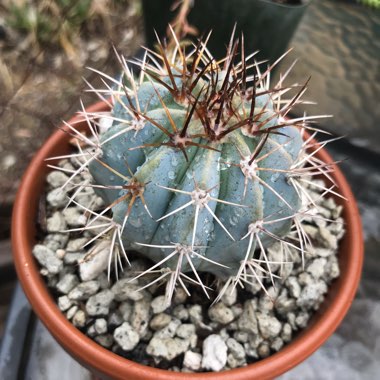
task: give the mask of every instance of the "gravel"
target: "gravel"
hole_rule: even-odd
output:
[[[306,218],[303,223],[314,244],[313,249],[304,256],[304,266],[299,254],[293,252],[292,263],[283,265],[273,264],[271,271],[280,277],[273,288],[270,279],[263,279],[269,296],[255,283],[243,289],[229,285],[220,302],[212,305],[212,300],[199,297],[199,289],[189,283],[190,296],[179,286],[170,305],[165,302],[164,289],[158,286],[140,290],[147,283],[142,279],[133,280],[136,274],[147,269],[150,264],[139,256],[132,259],[132,263],[118,279],[107,279],[109,240],[104,240],[94,249],[93,243],[84,248],[85,244],[95,235],[93,231],[81,235],[77,233],[64,233],[65,229],[82,227],[86,222],[80,209],[73,204],[63,211],[68,195],[58,189],[67,181],[67,176],[59,171],[52,171],[47,178],[47,232],[43,242],[35,245],[33,253],[56,296],[58,307],[75,326],[101,345],[130,359],[156,367],[186,372],[215,371],[241,367],[279,351],[292,339],[296,332],[306,327],[310,318],[323,300],[331,281],[339,276],[337,253],[338,242],[345,232],[340,215],[342,209],[331,199],[321,200],[315,188],[313,193],[325,219],[334,219],[336,224],[321,220],[315,222]],[[269,261],[277,262],[281,260],[279,247],[276,242],[268,251]],[[92,191],[83,202],[101,204],[101,200]]]

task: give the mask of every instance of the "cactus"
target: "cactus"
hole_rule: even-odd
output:
[[[229,284],[262,283],[262,277],[274,278],[266,248],[279,241],[284,257],[297,251],[302,256],[311,243],[300,223],[303,218],[310,216],[308,212],[313,201],[304,188],[302,183],[318,173],[328,176],[330,168],[307,151],[313,145],[311,138],[303,139],[304,131],[313,117],[287,118],[292,107],[300,102],[307,85],[284,87],[284,81],[289,71],[270,89],[270,72],[279,61],[267,68],[254,60],[254,54],[244,57],[244,40],[231,40],[224,60],[216,62],[207,49],[207,39],[188,49],[178,42],[173,31],[175,48],[169,49],[159,41],[159,53],[147,51],[143,59],[127,63],[123,56],[117,55],[124,70],[119,80],[98,72],[109,83],[104,91],[92,89],[113,108],[111,113],[89,114],[84,107],[82,114],[88,123],[91,136],[87,136],[76,129],[74,125],[67,125],[69,130],[80,142],[77,157],[83,161],[80,169],[71,175],[66,187],[81,170],[89,170],[93,181],[80,184],[71,201],[79,191],[91,185],[107,204],[103,209],[93,211],[83,207],[91,215],[85,228],[101,231],[90,242],[101,239],[88,254],[87,261],[101,249],[109,249],[108,269],[122,267],[123,259],[129,262],[127,251],[132,250],[152,260],[152,268],[135,276],[156,275],[152,282],[167,281],[167,299],[169,303],[176,286],[186,287],[185,282],[199,284],[208,297],[207,288],[201,280],[200,272],[210,272],[226,283],[217,299],[221,296]],[[131,64],[137,65],[140,72],[136,77],[132,71]],[[283,100],[284,94],[294,91],[289,100]]]

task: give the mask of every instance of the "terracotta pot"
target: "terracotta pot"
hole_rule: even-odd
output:
[[[32,248],[35,242],[35,227],[38,203],[45,185],[45,177],[49,170],[44,159],[66,153],[70,150],[68,134],[57,130],[36,155],[24,176],[16,198],[14,208],[12,230],[12,240],[15,264],[20,282],[35,312],[58,342],[79,362],[96,374],[104,378],[138,380],[208,379],[231,380],[254,379],[267,379],[280,375],[298,364],[310,355],[327,340],[342,320],[350,306],[359,283],[363,257],[363,244],[361,224],[357,206],[351,190],[340,170],[336,167],[333,176],[339,187],[340,194],[347,198],[347,202],[337,197],[336,201],[344,206],[343,217],[346,223],[346,234],[340,244],[339,260],[341,275],[332,285],[322,306],[314,316],[305,330],[279,352],[267,358],[242,368],[216,373],[184,374],[147,367],[123,358],[102,347],[83,334],[70,323],[60,311],[40,275],[37,263],[32,255]],[[326,163],[332,163],[332,157],[324,150],[320,150],[316,155]],[[88,108],[89,112],[108,110],[104,103],[98,103]],[[83,122],[76,125],[83,129],[87,126]],[[79,118],[75,116],[69,123],[78,122]]]

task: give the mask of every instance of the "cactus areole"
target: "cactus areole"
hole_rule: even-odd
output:
[[[312,116],[290,120],[287,116],[293,105],[300,102],[307,85],[284,87],[285,73],[274,87],[270,87],[270,75],[272,68],[255,61],[255,54],[244,57],[243,38],[234,42],[232,37],[224,60],[216,62],[206,47],[207,40],[186,48],[177,42],[171,50],[159,41],[157,53],[148,51],[143,59],[128,63],[118,54],[124,72],[118,80],[101,73],[105,82],[110,82],[103,91],[93,89],[104,100],[109,94],[112,113],[90,114],[83,109],[83,114],[90,127],[91,137],[78,132],[74,126],[68,126],[80,143],[80,156],[83,161],[82,170],[88,168],[93,180],[81,187],[92,186],[107,204],[102,210],[88,210],[91,216],[85,228],[99,228],[98,239],[92,252],[98,251],[100,243],[110,251],[108,267],[117,271],[128,258],[128,250],[136,251],[152,260],[152,268],[136,276],[150,276],[152,282],[167,281],[166,292],[169,303],[176,286],[186,287],[189,282],[200,285],[206,294],[208,289],[202,282],[199,272],[210,272],[221,280],[240,285],[257,281],[261,284],[263,276],[273,278],[266,249],[277,240],[286,258],[286,252],[301,255],[310,243],[299,222],[308,212],[311,201],[302,183],[312,176],[328,173],[329,167],[307,152],[311,140],[303,140],[303,132]],[[138,76],[132,70],[133,64],[138,66]]]

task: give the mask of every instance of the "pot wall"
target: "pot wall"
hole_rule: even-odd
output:
[[[35,312],[55,338],[75,359],[95,373],[103,378],[147,380],[215,379],[219,380],[270,379],[285,372],[302,361],[324,343],[337,327],[345,315],[354,297],[360,278],[363,255],[363,243],[361,226],[357,206],[350,189],[340,170],[336,168],[333,176],[339,187],[340,193],[347,198],[346,202],[337,197],[337,202],[344,205],[344,217],[346,224],[346,234],[341,243],[339,257],[341,276],[334,282],[322,307],[311,320],[309,327],[279,352],[254,364],[242,368],[216,373],[183,374],[147,367],[125,359],[98,345],[75,328],[60,311],[45,285],[31,251],[35,241],[37,213],[40,195],[44,188],[47,170],[45,158],[66,153],[70,150],[68,142],[70,135],[58,130],[44,145],[34,158],[24,176],[16,198],[14,209],[12,228],[12,241],[15,265],[21,284]],[[102,102],[88,108],[87,112],[96,112],[108,110]],[[332,159],[325,150],[320,150],[316,156],[328,163],[332,163]],[[73,118],[68,123],[76,122],[79,118]],[[87,122],[83,122],[79,125],[84,129]]]

